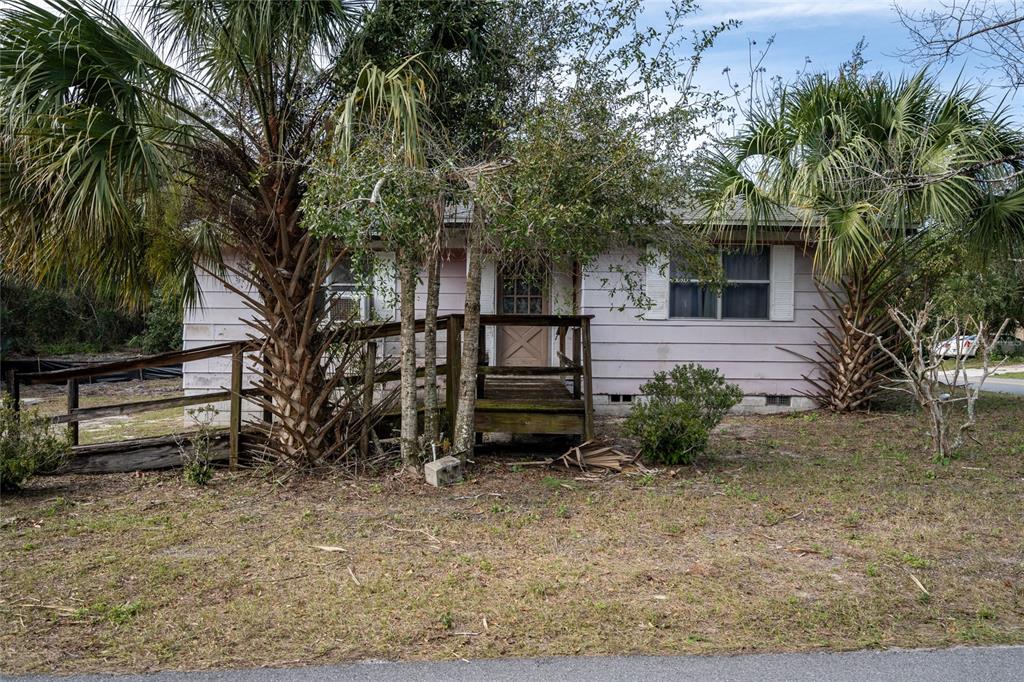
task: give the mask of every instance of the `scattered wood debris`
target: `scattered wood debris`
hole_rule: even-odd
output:
[[[582,471],[594,469],[616,472],[620,472],[625,468],[631,466],[637,466],[637,455],[630,455],[626,454],[604,441],[592,439],[571,448],[557,460],[568,468],[577,468]]]

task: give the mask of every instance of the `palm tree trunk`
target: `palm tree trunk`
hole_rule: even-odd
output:
[[[883,305],[894,281],[885,279],[883,271],[877,269],[851,276],[843,280],[839,290],[827,289],[823,292],[830,299],[833,318],[830,325],[822,325],[817,364],[823,378],[812,382],[819,388],[814,397],[824,406],[835,411],[852,411],[865,408],[880,392],[891,364],[886,355],[877,349],[875,335],[889,343],[892,338],[894,326]]]
[[[321,286],[332,264],[328,246],[307,232],[290,239],[280,238],[277,250],[270,252],[251,242],[239,247],[248,264],[245,268],[224,265],[229,276],[222,279],[226,287],[240,295],[255,313],[248,323],[263,342],[254,359],[263,397],[257,400],[264,410],[272,414],[273,423],[255,424],[264,430],[269,451],[281,462],[300,467],[318,466],[332,461],[344,453],[354,435],[346,432],[346,415],[353,415],[347,403],[335,399],[335,392],[342,385],[354,346],[345,339],[347,327],[324,325],[326,310],[320,297]],[[241,280],[250,284],[252,289],[236,286]]]
[[[425,392],[424,403],[424,435],[426,443],[436,443],[439,439],[438,398],[437,383],[437,322],[440,287],[440,245],[436,244],[429,251],[426,262],[427,278],[427,290],[424,329],[424,388]]]
[[[415,296],[417,280],[417,270],[415,260],[404,252],[399,252],[399,262],[401,331],[400,336],[400,363],[401,385],[400,391],[401,409],[400,445],[403,466],[411,466],[415,464],[419,450],[418,433],[416,362],[415,325]]]
[[[472,453],[475,437],[475,403],[476,399],[480,314],[480,303],[482,268],[482,209],[474,205],[472,223],[467,231],[467,256],[468,262],[465,295],[461,369],[455,431],[453,435],[453,450],[461,458],[465,458]]]

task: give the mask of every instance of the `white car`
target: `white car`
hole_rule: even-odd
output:
[[[933,350],[933,354],[946,358],[960,356],[970,358],[974,357],[977,352],[977,335],[963,335],[958,337],[953,337],[937,344]]]

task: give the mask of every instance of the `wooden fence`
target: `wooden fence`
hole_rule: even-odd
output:
[[[172,465],[176,460],[178,439],[174,435],[79,446],[79,423],[90,420],[192,405],[229,401],[228,458],[231,469],[238,465],[242,439],[242,399],[259,391],[255,388],[243,389],[244,353],[258,351],[257,345],[249,341],[235,341],[168,353],[45,372],[22,373],[9,371],[6,384],[18,406],[21,386],[32,384],[65,384],[67,388],[67,410],[51,418],[54,424],[67,424],[77,456],[102,450],[103,456],[123,455],[124,467],[149,468]],[[480,315],[475,426],[478,433],[491,432],[577,434],[589,440],[594,434],[590,341],[590,319],[589,315]],[[79,406],[79,381],[116,373],[207,359],[227,355],[231,357],[230,387],[207,393],[92,407]],[[485,341],[487,327],[538,326],[553,328],[558,347],[556,364],[549,366],[499,366],[486,356]],[[445,392],[443,408],[449,434],[454,434],[462,360],[463,314],[438,316],[437,330],[446,332],[445,362],[436,364],[438,379],[443,378]],[[400,322],[363,324],[348,338],[367,345],[363,373],[359,379],[363,385],[363,409],[368,414],[373,406],[375,385],[401,380],[399,371],[377,372],[378,343],[381,339],[400,336]],[[359,445],[363,456],[369,453],[371,425],[364,420]],[[72,470],[93,471],[127,470],[108,464],[75,468],[73,459]],[[414,329],[421,334],[426,323],[419,318]],[[422,378],[424,371],[421,366],[416,374]],[[271,416],[264,410],[264,421]]]
[[[15,406],[19,406],[21,386],[32,384],[65,384],[67,388],[67,408],[65,413],[51,417],[52,424],[67,424],[73,446],[79,446],[79,424],[85,421],[107,417],[140,413],[169,408],[225,401],[229,401],[228,448],[228,461],[231,468],[237,467],[241,445],[242,415],[242,397],[255,393],[255,389],[242,390],[244,351],[253,350],[251,342],[237,341],[142,357],[45,372],[21,373],[12,370],[8,372],[7,385]],[[230,387],[220,391],[189,396],[182,396],[92,407],[79,407],[79,381],[131,370],[172,365],[217,357],[225,355],[231,356],[231,372]],[[155,439],[146,439],[157,457],[165,458],[168,443]],[[131,449],[132,441],[122,441],[127,449]],[[80,454],[85,451],[81,448],[75,447]]]

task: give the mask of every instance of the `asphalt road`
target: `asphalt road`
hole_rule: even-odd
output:
[[[593,657],[397,663],[371,662],[325,667],[220,671],[123,676],[34,677],[21,679],[81,682],[185,682],[350,682],[410,682],[415,680],[508,682],[556,680],[598,682],[617,680],[640,680],[644,682],[706,680],[717,682],[760,682],[787,681],[844,682],[870,680],[890,682],[958,681],[1017,682],[1024,678],[1024,646],[910,650],[870,651],[840,653],[772,654],[729,656],[631,657]]]
[[[1024,379],[1002,379],[998,375],[994,375],[986,380],[983,386],[983,392],[996,392],[1024,396]]]

